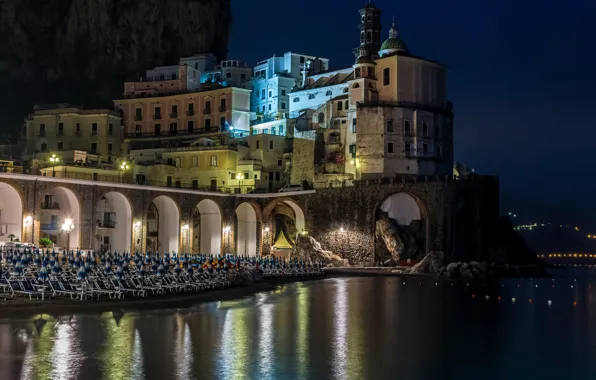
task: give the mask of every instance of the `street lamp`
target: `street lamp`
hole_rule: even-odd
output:
[[[75,227],[72,219],[71,218],[67,218],[64,222],[62,226],[62,230],[67,233],[67,239],[66,252],[68,255],[69,250],[70,236],[71,231],[73,231]]]
[[[55,165],[59,164],[60,158],[55,155],[57,154],[52,154],[50,158],[49,159],[51,165],[53,170],[52,171],[52,176],[55,177]]]
[[[130,166],[127,161],[122,161],[120,164],[119,169],[119,173],[120,177],[119,179],[121,183],[122,181],[122,173],[127,172],[130,167]]]
[[[239,172],[236,176],[237,181],[238,179],[239,193],[242,193],[241,184],[242,178],[243,180],[243,175],[240,173]]]

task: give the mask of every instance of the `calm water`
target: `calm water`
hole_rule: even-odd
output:
[[[529,379],[596,379],[596,280],[585,277],[558,277],[553,281],[549,279],[508,280],[494,287],[455,285],[408,279],[405,284],[396,278],[340,278],[287,285],[274,292],[260,294],[241,300],[201,304],[192,309],[119,314],[108,313],[53,317],[44,314],[45,326],[37,318],[0,319],[0,379],[329,379]]]

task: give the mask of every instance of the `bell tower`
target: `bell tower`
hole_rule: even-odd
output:
[[[360,45],[353,51],[357,59],[360,58],[365,57],[369,60],[377,59],[381,44],[380,35],[382,27],[380,19],[382,11],[369,2],[364,8],[359,10],[360,16],[360,23],[358,27],[360,32]]]

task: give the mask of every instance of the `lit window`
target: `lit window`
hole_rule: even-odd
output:
[[[212,166],[216,167],[217,165],[217,157],[218,156],[215,155],[211,156],[211,166]]]

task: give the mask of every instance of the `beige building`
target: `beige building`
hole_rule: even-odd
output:
[[[54,106],[36,106],[34,111],[25,121],[26,135],[26,151],[23,159],[35,161],[34,167],[37,166],[41,167],[50,166],[49,158],[54,154],[61,159],[61,163],[74,163],[74,156],[73,151],[81,151],[97,157],[96,161],[108,164],[113,163],[125,153],[121,149],[123,133],[120,115],[117,111],[102,109],[88,110],[68,105],[58,105]],[[73,161],[68,161],[69,157],[73,157]]]

